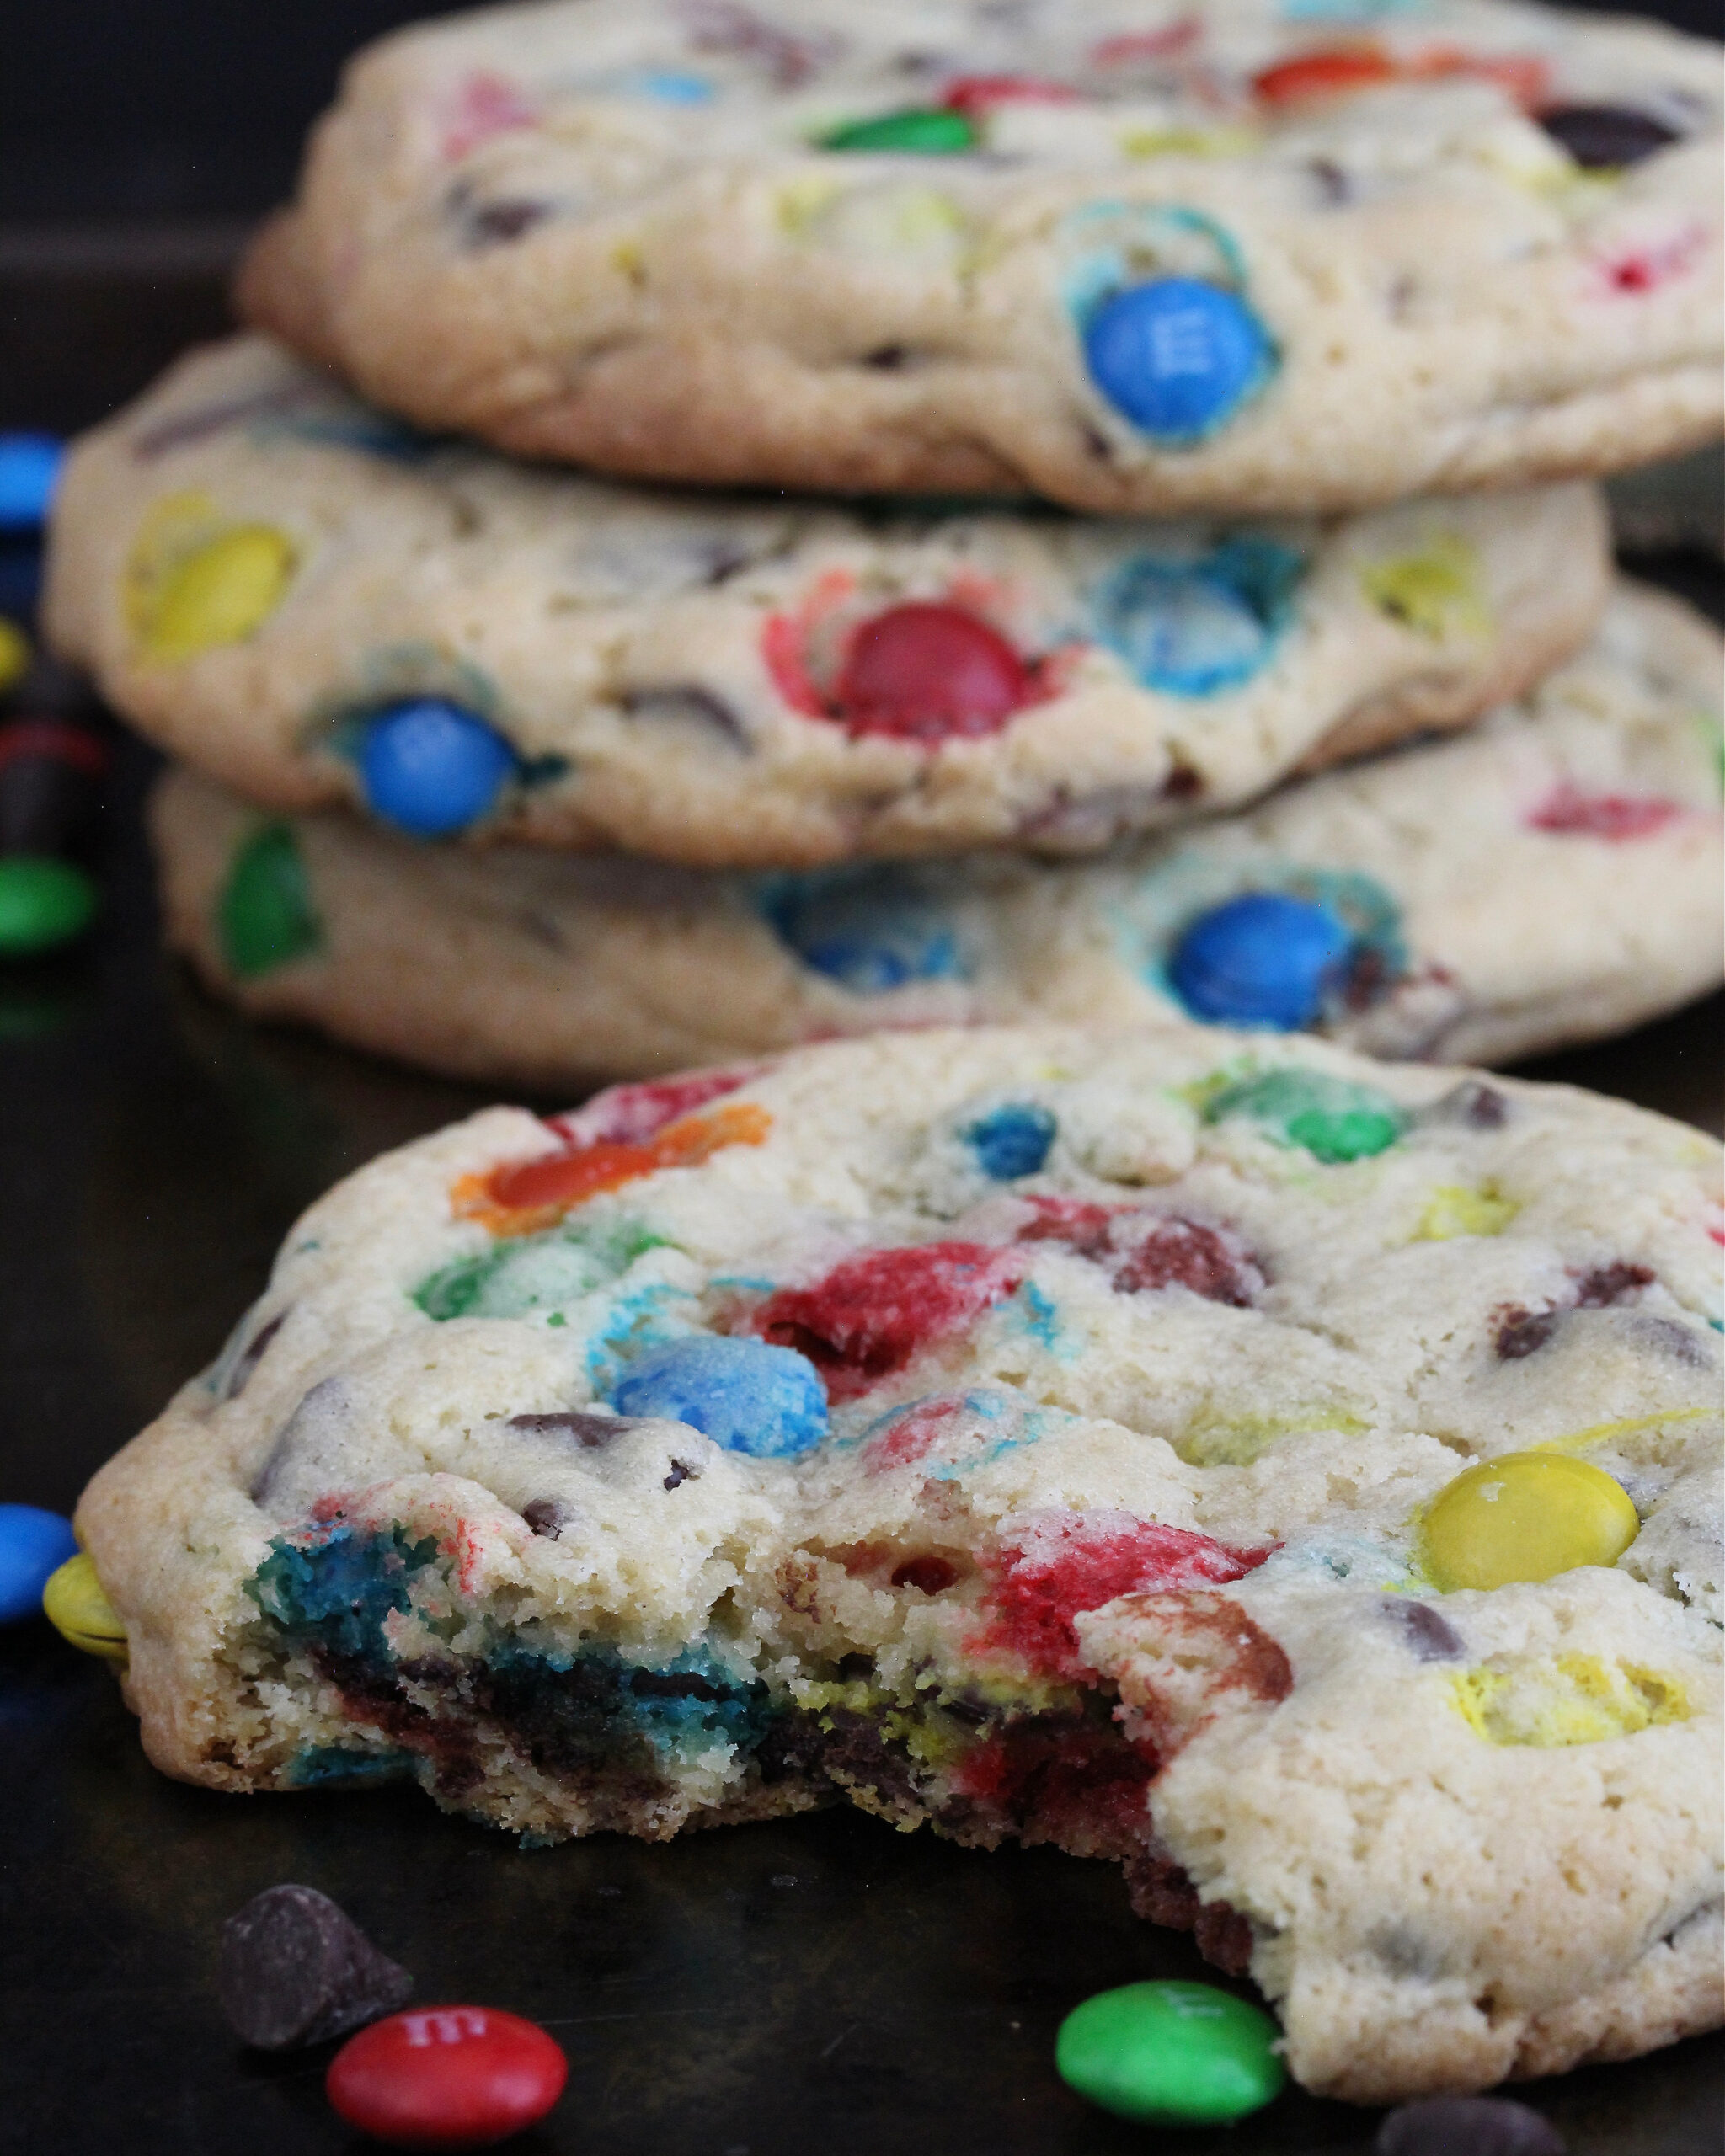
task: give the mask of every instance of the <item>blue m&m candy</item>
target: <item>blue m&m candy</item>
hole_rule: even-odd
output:
[[[376,816],[416,836],[441,836],[462,830],[489,812],[516,766],[510,745],[487,722],[453,704],[437,699],[420,699],[394,705],[377,715],[366,731],[358,759],[366,805]]]
[[[62,444],[52,435],[34,432],[0,433],[0,531],[16,531],[36,529],[45,522],[64,455]]]
[[[77,1550],[71,1521],[56,1513],[26,1504],[0,1503],[0,1623],[11,1623],[39,1613],[44,1588],[50,1577]]]
[[[1278,893],[1247,893],[1201,915],[1183,931],[1168,961],[1168,977],[1191,1014],[1207,1022],[1292,1031],[1311,1025],[1320,1015],[1325,998],[1347,964],[1354,939],[1345,924],[1324,906]]]
[[[813,1364],[796,1350],[751,1339],[697,1335],[657,1347],[636,1361],[612,1389],[611,1402],[623,1416],[668,1419],[689,1424],[728,1449],[757,1457],[786,1457],[801,1453],[822,1441],[829,1425],[825,1390]]]
[[[995,1181],[1008,1181],[1037,1172],[1044,1164],[1055,1134],[1056,1121],[1049,1110],[1037,1103],[1010,1103],[994,1110],[966,1129],[964,1134],[985,1174]]]
[[[1168,277],[1121,290],[1101,302],[1083,327],[1083,350],[1090,375],[1100,392],[1144,433],[1174,446],[1196,441],[1225,421],[1268,379],[1275,361],[1274,350],[1263,323],[1242,299],[1231,291],[1188,277]]]

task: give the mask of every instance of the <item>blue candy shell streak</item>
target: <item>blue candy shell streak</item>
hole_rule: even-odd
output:
[[[773,879],[760,904],[775,933],[806,965],[859,995],[882,994],[917,981],[966,979],[968,971],[955,926],[939,904],[907,873],[884,867],[842,875]]]
[[[377,715],[366,732],[358,760],[366,804],[376,816],[416,836],[443,836],[471,825],[490,810],[515,766],[512,749],[485,721],[457,706],[435,699],[422,699],[393,706]]]
[[[1323,906],[1277,893],[1251,893],[1235,898],[1198,917],[1184,930],[1169,960],[1168,974],[1181,1000],[1194,1016],[1207,1021],[1278,1030],[1295,1030],[1309,1026],[1320,1016],[1327,994],[1342,977],[1354,941],[1345,924]]]
[[[1014,1103],[999,1108],[969,1127],[964,1134],[984,1172],[994,1181],[1009,1181],[1039,1171],[1044,1164],[1056,1132],[1055,1118],[1046,1108],[1033,1103]]]
[[[53,1571],[76,1554],[77,1546],[70,1521],[56,1513],[29,1504],[0,1503],[0,1623],[12,1623],[40,1613],[43,1589]]]
[[[1251,308],[1232,291],[1190,278],[1168,277],[1120,291],[1098,306],[1083,329],[1084,355],[1091,376],[1102,393],[1146,435],[1171,445],[1194,442],[1221,424],[1269,377],[1276,357],[1268,334]]]
[[[1144,556],[1130,560],[1097,596],[1094,607],[1098,634],[1123,657],[1141,684],[1165,692],[1200,696],[1238,686],[1263,665],[1291,615],[1295,592],[1305,566],[1299,553],[1271,540],[1236,536],[1201,560],[1185,562]]]
[[[811,1363],[793,1350],[745,1338],[699,1336],[665,1343],[634,1362],[611,1390],[611,1403],[625,1416],[668,1419],[689,1424],[728,1449],[756,1457],[786,1457],[805,1451],[825,1438],[829,1422],[825,1386]]]

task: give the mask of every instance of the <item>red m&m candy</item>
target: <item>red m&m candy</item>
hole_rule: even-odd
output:
[[[326,2094],[334,2109],[349,2123],[388,2145],[414,2149],[455,2150],[486,2147],[505,2139],[546,2116],[562,2093],[567,2076],[566,2056],[551,2036],[531,2022],[506,2012],[467,2005],[412,2009],[380,2020],[350,2039],[332,2061],[326,2080]]]
[[[975,738],[992,734],[1038,695],[1034,673],[997,630],[964,608],[946,603],[911,602],[895,606],[862,623],[855,634],[837,689],[837,698],[852,734],[883,734],[932,743],[949,737]]]

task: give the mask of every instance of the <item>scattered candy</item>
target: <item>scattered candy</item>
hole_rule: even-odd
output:
[[[514,751],[486,721],[455,705],[430,698],[401,703],[378,714],[366,730],[358,760],[366,803],[375,815],[418,837],[441,836],[462,830],[489,812],[516,766]]]
[[[73,851],[88,835],[100,805],[100,784],[109,762],[106,742],[94,728],[58,716],[17,717],[0,727],[0,856],[19,853],[55,856]]]
[[[1014,1103],[996,1109],[969,1127],[964,1134],[985,1174],[996,1181],[1010,1181],[1039,1171],[1044,1164],[1056,1133],[1056,1119],[1046,1108],[1033,1103]]]
[[[409,1973],[378,1951],[334,1901],[313,1888],[290,1882],[261,1892],[223,1924],[216,1981],[224,2016],[243,2042],[257,2049],[276,2051],[313,2044],[344,2033],[400,2007],[412,1991]]]
[[[1313,1070],[1284,1068],[1269,1070],[1223,1086],[1204,1103],[1204,1121],[1214,1123],[1236,1117],[1252,1120],[1277,1143],[1301,1146],[1327,1165],[1340,1164],[1375,1155],[1397,1141],[1404,1127],[1402,1112],[1388,1095]]]
[[[994,733],[1037,694],[1034,674],[1004,636],[972,612],[949,603],[912,602],[891,608],[862,624],[853,636],[836,691],[838,707],[852,736],[880,734],[933,743],[949,738],[977,738]]]
[[[1172,446],[1194,442],[1220,424],[1267,382],[1274,366],[1275,352],[1263,326],[1242,299],[1224,288],[1186,277],[1168,277],[1122,290],[1101,303],[1085,325],[1082,346],[1090,375],[1101,392],[1145,433]]]
[[[1612,105],[1576,105],[1551,108],[1535,115],[1542,128],[1567,151],[1578,164],[1587,169],[1617,169],[1637,163],[1679,138],[1676,131],[1648,113]]]
[[[640,1418],[656,1417],[686,1423],[729,1450],[756,1457],[790,1457],[820,1444],[827,1433],[827,1396],[819,1374],[805,1357],[792,1349],[756,1340],[701,1335],[666,1343],[636,1360],[612,1390],[612,1401],[622,1415]]]
[[[1263,666],[1288,617],[1303,563],[1295,552],[1268,540],[1234,537],[1199,562],[1184,563],[1144,557],[1128,564],[1095,602],[1097,633],[1119,653],[1143,686],[1174,694],[1204,696],[1241,684]]]
[[[0,531],[34,530],[45,520],[63,458],[63,445],[53,435],[35,432],[0,433]]]
[[[1183,1002],[1194,1016],[1209,1022],[1280,1030],[1296,1030],[1312,1024],[1343,979],[1354,941],[1347,926],[1324,906],[1278,893],[1246,893],[1200,915],[1186,928],[1172,949],[1168,974]]]
[[[56,1570],[76,1553],[77,1545],[70,1520],[56,1513],[27,1504],[0,1503],[0,1623],[11,1623],[35,1614],[40,1609],[45,1587]]]
[[[817,147],[838,152],[896,152],[936,155],[959,153],[971,149],[979,140],[978,129],[964,111],[941,108],[907,108],[873,118],[841,125],[819,138]]]
[[[139,641],[147,657],[169,663],[188,660],[211,650],[245,641],[269,618],[285,596],[296,566],[296,552],[286,535],[270,526],[246,525],[232,527],[174,560],[138,604]]]
[[[88,926],[98,909],[96,885],[84,871],[72,863],[49,857],[19,853],[0,857],[0,957],[31,956],[72,941]]]
[[[1541,1582],[1578,1566],[1613,1565],[1635,1540],[1640,1528],[1636,1508],[1619,1482],[1591,1464],[1557,1453],[1530,1451],[1506,1454],[1465,1470],[1441,1490],[1427,1512],[1421,1535],[1426,1570],[1440,1591],[1487,1590],[1514,1582]]]
[[[1093,1995],[1062,2021],[1056,2040],[1056,2069],[1069,2086],[1106,2111],[1138,2122],[1167,2126],[1229,2124],[1269,2104],[1284,2085],[1285,2072],[1274,2049],[1279,2033],[1274,2021],[1260,2009],[1211,1985],[1148,1980]]]
[[[122,1663],[129,1658],[126,1627],[100,1584],[93,1560],[85,1553],[70,1556],[49,1577],[40,1594],[43,1613],[71,1645],[86,1652]]]
[[[274,822],[258,829],[238,850],[216,905],[216,929],[227,964],[240,978],[254,977],[312,952],[321,942],[322,932],[300,851],[291,827]]]
[[[1390,2112],[1381,2122],[1375,2143],[1375,2156],[1566,2156],[1566,2143],[1553,2126],[1530,2106],[1506,2099],[1477,2096],[1439,2096],[1405,2105]]]
[[[492,2145],[534,2123],[552,2111],[568,2079],[563,2052],[543,2030],[520,2016],[491,2009],[448,2005],[392,2015],[349,2040],[329,2066],[325,2091],[333,2107],[346,2122],[390,2145],[419,2149],[463,2149]]]
[[[31,655],[30,642],[24,631],[10,620],[0,616],[0,694],[8,690],[21,679],[28,669]]]

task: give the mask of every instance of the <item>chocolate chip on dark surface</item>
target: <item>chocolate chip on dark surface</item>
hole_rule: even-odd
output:
[[[1532,1354],[1546,1343],[1557,1328],[1561,1314],[1554,1310],[1535,1313],[1515,1305],[1500,1313],[1494,1337],[1495,1353],[1501,1360],[1520,1360]]]
[[[605,1448],[635,1425],[633,1418],[577,1412],[560,1412],[519,1415],[510,1418],[505,1427],[531,1435],[563,1438],[586,1450]]]
[[[536,1536],[555,1540],[574,1517],[571,1508],[560,1500],[548,1497],[532,1501],[523,1508],[521,1516]]]
[[[1250,1965],[1254,1937],[1250,1919],[1223,1901],[1200,1905],[1193,1924],[1194,1941],[1204,1959],[1230,1976],[1244,1976]]]
[[[1580,1308],[1608,1308],[1624,1300],[1628,1295],[1652,1283],[1656,1277],[1651,1267],[1621,1261],[1589,1270],[1578,1278],[1576,1302]]]
[[[270,1888],[255,1897],[222,1927],[216,1989],[223,2014],[243,2041],[258,2049],[276,2051],[317,2043],[360,2026],[400,2007],[414,1988],[410,1974],[376,1949],[336,1903],[314,1888],[291,1883]]]
[[[688,1481],[698,1479],[698,1470],[682,1460],[672,1460],[670,1464],[670,1470],[664,1478],[662,1486],[667,1491],[675,1490]]]
[[[225,1397],[231,1401],[243,1393],[269,1348],[280,1331],[290,1312],[285,1310],[279,1313],[255,1334],[235,1362],[227,1383]]]
[[[1390,2112],[1381,2123],[1375,2143],[1376,2156],[1566,2156],[1566,2143],[1554,2127],[1530,2107],[1509,2100],[1480,2096],[1440,2096],[1413,2102]]]
[[[1678,131],[1651,115],[1630,108],[1603,104],[1557,106],[1536,115],[1540,125],[1585,169],[1618,168],[1637,163],[1679,138]]]
[[[1404,1641],[1417,1660],[1425,1662],[1454,1660],[1466,1657],[1465,1643],[1446,1620],[1427,1604],[1398,1596],[1385,1596],[1379,1605],[1384,1615],[1401,1630]]]

